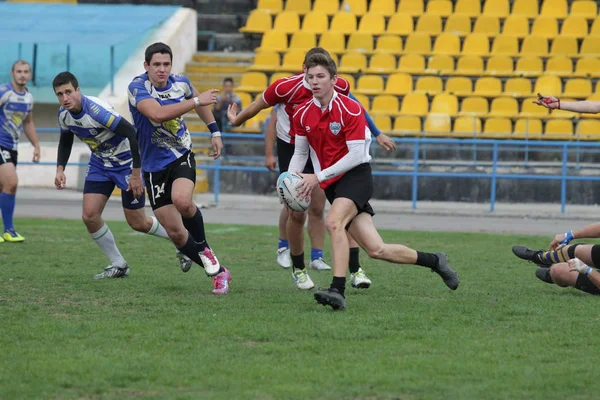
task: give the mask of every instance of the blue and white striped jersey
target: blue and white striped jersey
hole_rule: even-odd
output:
[[[0,85],[0,146],[12,150],[17,150],[19,137],[23,132],[23,121],[33,109],[33,97],[26,88],[24,93],[19,93],[15,91],[10,83]]]

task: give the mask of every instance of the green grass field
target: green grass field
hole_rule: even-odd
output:
[[[20,219],[15,223],[27,240],[24,244],[0,244],[0,399],[530,399],[597,399],[596,361],[600,358],[595,336],[599,318],[596,297],[537,281],[533,266],[515,259],[509,248],[516,242],[545,248],[550,237],[383,231],[384,238],[424,250],[444,249],[461,277],[461,285],[455,293],[447,289],[439,277],[424,268],[395,266],[370,260],[361,252],[361,263],[375,284],[368,290],[347,289],[348,311],[338,313],[314,303],[312,292],[300,292],[293,284],[290,271],[280,269],[275,262],[276,228],[215,225],[208,226],[209,242],[233,275],[231,294],[221,297],[211,295],[212,283],[198,267],[185,274],[179,270],[172,245],[166,241],[132,232],[124,223],[109,223],[132,270],[128,279],[93,281],[92,276],[108,263],[87,234],[81,221]],[[310,273],[317,287],[330,284],[331,273]]]

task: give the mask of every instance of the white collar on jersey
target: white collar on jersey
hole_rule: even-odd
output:
[[[331,111],[333,104],[334,100],[338,97],[338,95],[337,91],[333,90],[333,95],[327,107],[329,110],[330,111]],[[320,108],[322,109],[324,108],[316,97],[312,96],[314,97],[314,104]]]

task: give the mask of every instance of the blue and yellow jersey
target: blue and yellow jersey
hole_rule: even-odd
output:
[[[0,146],[12,150],[17,150],[19,137],[23,132],[23,121],[33,109],[33,97],[26,88],[24,93],[19,93],[15,91],[10,83],[0,85]]]
[[[161,123],[155,123],[138,111],[137,104],[141,101],[147,99],[154,99],[162,106],[177,103],[193,97],[194,89],[188,77],[181,75],[170,75],[167,84],[164,88],[155,88],[148,79],[148,74],[144,73],[133,80],[128,87],[129,107],[134,120],[142,161],[143,170],[149,172],[157,172],[165,169],[167,165],[176,160],[191,150],[192,146],[191,137],[187,127],[182,117],[177,118]]]
[[[58,117],[61,133],[72,132],[91,149],[92,153],[90,164],[100,167],[111,168],[117,168],[130,165],[132,161],[129,141],[124,137],[117,135],[113,131],[122,118],[110,105],[97,98],[82,95],[82,110],[76,115],[61,107],[58,112]]]

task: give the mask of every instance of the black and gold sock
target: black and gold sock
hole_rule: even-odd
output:
[[[575,258],[575,250],[578,244],[561,246],[558,250],[542,252],[541,254],[538,254],[538,257],[541,262],[549,265],[561,262],[567,262],[571,259]]]

